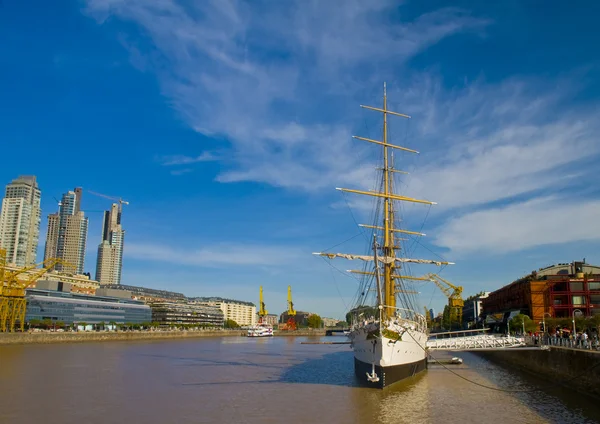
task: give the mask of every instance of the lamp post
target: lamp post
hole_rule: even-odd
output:
[[[577,333],[576,331],[575,318],[575,313],[578,312],[579,312],[580,315],[583,312],[579,309],[574,309],[572,315],[573,333],[573,340],[574,340]]]
[[[548,312],[545,312],[543,315],[543,331],[545,335],[546,331],[545,316],[545,315],[549,315],[550,318],[552,318],[552,314]]]

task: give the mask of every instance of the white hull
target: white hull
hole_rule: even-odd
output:
[[[258,326],[256,327],[252,327],[248,329],[247,336],[250,337],[272,337],[273,335],[273,329],[272,327],[262,326]]]
[[[354,353],[356,374],[362,382],[375,387],[384,387],[416,374],[426,368],[427,353],[425,349],[428,336],[425,329],[413,322],[407,321],[397,324],[393,322],[386,325],[388,331],[384,331],[384,335],[379,336],[379,322],[371,321],[355,326],[349,335]]]

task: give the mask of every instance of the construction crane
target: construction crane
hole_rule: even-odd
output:
[[[456,286],[436,274],[431,273],[426,276],[436,284],[448,299],[448,303],[450,316],[450,324],[455,322],[462,326],[462,315],[464,303],[462,296],[463,286]]]
[[[119,197],[120,198],[105,195],[100,193],[94,192],[90,190],[86,190],[91,194],[96,195],[96,196],[101,197],[118,202],[119,204],[119,214],[121,214],[122,210],[122,204],[129,205],[129,202],[124,200],[123,199]]]
[[[10,271],[6,269],[6,250],[0,248],[0,275],[2,278],[2,283],[0,295],[0,332],[14,332],[17,324],[19,322],[20,331],[24,331],[26,308],[26,302],[25,293],[26,289],[35,283],[38,279],[49,271],[57,264],[74,268],[74,266],[58,258],[50,258],[41,263],[14,271]],[[20,278],[24,274],[32,271],[36,271],[25,278]]]
[[[288,307],[287,311],[288,319],[286,324],[285,324],[283,329],[286,330],[293,331],[297,329],[297,326],[295,318],[296,314],[293,303],[292,298],[291,286],[288,286],[288,294],[287,301]]]
[[[266,317],[268,313],[266,309],[263,297],[263,288],[264,287],[260,286],[259,293],[259,323],[262,323],[265,316]]]

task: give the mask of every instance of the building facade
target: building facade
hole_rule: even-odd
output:
[[[119,290],[125,290],[131,293],[133,299],[137,300],[141,300],[147,303],[164,301],[167,302],[187,302],[187,299],[185,295],[181,293],[142,287],[118,284],[110,285],[111,288]]]
[[[105,211],[103,222],[102,240],[98,248],[98,252],[96,272],[96,279],[102,284],[120,284],[121,280],[123,251],[124,235],[125,233],[121,225],[121,209],[117,204],[113,204],[110,211]]]
[[[267,314],[267,315],[263,317],[262,322],[269,325],[275,326],[278,322],[278,316],[275,314]],[[257,313],[257,324],[260,318]]]
[[[468,329],[479,326],[483,320],[483,300],[489,296],[490,292],[484,292],[484,293],[469,299],[469,298],[465,300],[462,313],[463,327]],[[433,320],[433,313],[431,313],[432,318]]]
[[[485,314],[485,323],[490,326],[504,330],[512,317],[520,313],[527,315],[536,322],[541,322],[545,317],[560,318],[570,318],[578,310],[585,316],[600,315],[600,267],[581,262],[563,263],[540,269],[502,288],[491,293],[483,302],[482,306]]]
[[[206,298],[208,297],[200,297],[198,298],[190,298],[189,300],[193,303],[198,303],[213,306],[220,308],[223,313],[226,320],[232,320],[241,326],[254,326],[257,322],[256,305],[250,302],[241,301],[216,297]]]
[[[56,322],[62,322],[67,325],[84,323],[89,324],[96,324],[103,323],[108,325],[112,322],[119,324],[131,323],[138,324],[151,322],[152,316],[150,307],[142,302],[127,299],[87,295],[69,292],[69,288],[65,290],[66,284],[61,283],[56,287],[66,291],[35,289],[27,289],[26,294],[27,303],[26,316],[26,321],[29,322],[34,319],[39,320],[50,320]]]
[[[335,327],[339,321],[338,319],[323,317],[322,319],[324,327]]]
[[[5,194],[0,214],[0,248],[6,249],[7,255],[7,263],[20,267],[28,266],[36,263],[37,249],[39,237],[41,218],[41,211],[40,207],[41,195],[35,176],[20,176],[6,186]]]
[[[88,227],[88,218],[84,216],[84,212],[80,210],[82,193],[82,188],[77,188],[64,194],[59,205],[59,212],[48,215],[48,227],[45,250],[44,259],[55,258],[61,259],[72,266],[64,266],[60,263],[55,266],[55,270],[79,274],[83,274]]]
[[[221,309],[217,307],[200,304],[165,302],[154,302],[149,304],[152,311],[152,321],[158,323],[162,326],[182,325],[192,325],[217,327],[222,328],[224,324],[224,315]]]

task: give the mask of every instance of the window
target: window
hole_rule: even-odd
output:
[[[590,304],[596,305],[600,305],[600,295],[590,295]]]
[[[600,282],[588,282],[588,289],[591,290],[600,290]]]
[[[570,285],[570,290],[573,291],[584,291],[583,282],[571,282]]]
[[[583,296],[572,296],[572,304],[575,305],[585,305],[585,297]]]

